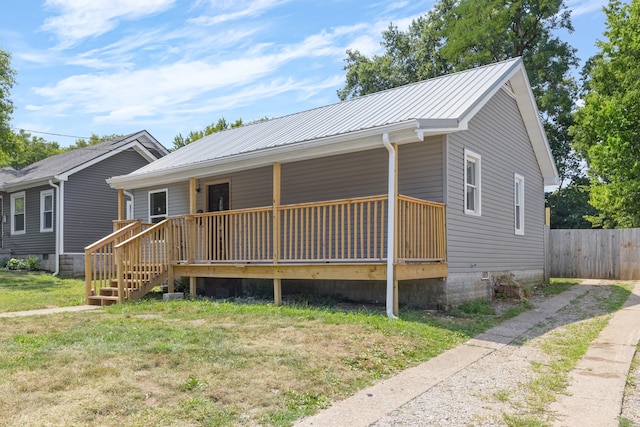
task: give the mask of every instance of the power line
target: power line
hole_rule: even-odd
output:
[[[26,129],[21,128],[11,127],[11,129],[16,130],[21,130],[26,132],[42,134],[50,135],[55,136],[66,137],[80,139],[90,139],[90,137],[83,136],[79,136],[63,134],[41,131]]]

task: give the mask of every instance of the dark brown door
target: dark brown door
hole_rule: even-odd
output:
[[[211,245],[209,253],[212,261],[221,261],[228,260],[228,219],[224,216],[216,216],[210,219],[213,220],[211,232]],[[216,212],[229,210],[230,206],[229,189],[229,182],[225,183],[213,184],[207,186],[207,212]]]
[[[208,193],[208,201],[207,212],[216,212],[220,211],[229,210],[230,206],[229,201],[229,182],[217,184],[208,185],[207,189]]]

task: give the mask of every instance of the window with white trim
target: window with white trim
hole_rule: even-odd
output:
[[[11,234],[13,235],[26,233],[26,226],[25,191],[17,193],[11,194],[10,198],[11,204]]]
[[[168,189],[149,191],[149,222],[154,224],[162,221],[167,218],[167,205],[168,207],[167,199]]]
[[[514,223],[515,234],[522,235],[524,234],[524,177],[518,174],[514,174],[514,212],[515,216]]]
[[[464,212],[467,214],[481,216],[481,156],[469,150],[464,149],[464,154],[465,161],[464,170]]]
[[[53,189],[45,190],[40,192],[40,232],[53,232]]]

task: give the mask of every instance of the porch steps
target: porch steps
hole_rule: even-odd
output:
[[[124,300],[137,300],[141,298],[149,292],[156,286],[166,280],[168,276],[166,272],[162,273],[152,272],[146,272],[142,274],[143,282],[139,288],[133,287],[134,283],[139,283],[135,279],[128,278],[124,280],[125,295]],[[98,295],[91,295],[87,296],[87,304],[104,306],[118,303],[119,295],[118,284],[116,279],[111,279],[109,284],[110,286],[101,287]],[[140,279],[140,273],[133,274]],[[126,295],[129,295],[128,299]]]

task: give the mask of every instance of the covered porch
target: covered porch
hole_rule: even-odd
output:
[[[282,279],[347,280],[374,280],[387,282],[387,310],[389,314],[398,314],[398,281],[447,277],[445,208],[443,204],[397,194],[395,167],[390,167],[389,194],[284,205],[280,203],[280,164],[276,162],[273,166],[273,202],[270,206],[205,213],[196,212],[197,177],[189,178],[189,214],[172,216],[155,225],[124,221],[124,190],[119,191],[119,220],[115,222],[114,233],[86,249],[86,269],[87,303],[104,304],[139,298],[166,279],[169,292],[173,292],[174,277],[190,277],[190,295],[196,295],[196,277],[273,279],[275,304],[282,304]]]

